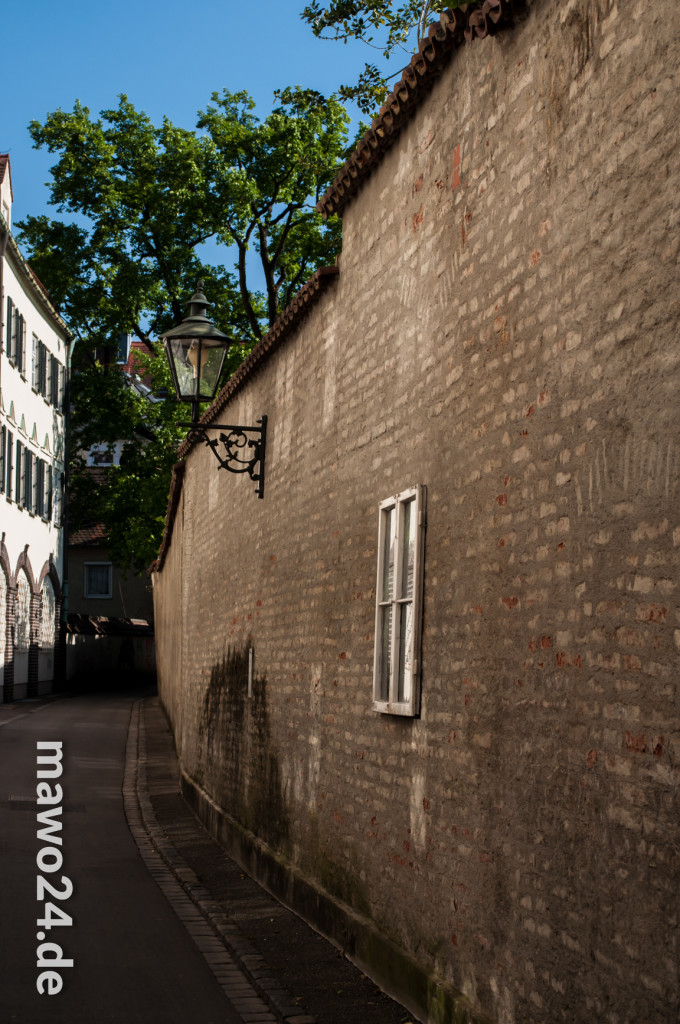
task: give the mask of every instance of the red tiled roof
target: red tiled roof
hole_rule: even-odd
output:
[[[396,139],[412,113],[432,87],[453,52],[466,42],[471,42],[476,38],[482,39],[510,25],[513,12],[523,0],[478,0],[441,14],[440,23],[431,25],[427,37],[420,42],[418,53],[414,55],[376,118],[317,205],[317,210],[325,217],[341,212],[346,204],[358,191],[361,185]]]
[[[84,546],[97,545],[105,542],[107,537],[105,528],[103,524],[99,523],[85,526],[73,532],[69,538],[69,546]]]

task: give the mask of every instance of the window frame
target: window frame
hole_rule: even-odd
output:
[[[426,521],[426,488],[420,484],[406,489],[380,503],[378,525],[378,551],[376,585],[373,688],[373,710],[379,713],[415,717],[420,712],[424,545]],[[413,503],[413,581],[411,594],[404,593],[403,579],[404,565],[403,541],[406,507]],[[392,545],[394,552],[393,570],[390,593],[384,594],[387,529],[391,529],[390,514],[394,511],[394,534]],[[401,610],[410,603],[412,607],[410,642],[401,646]],[[386,679],[384,674],[383,639],[386,614],[389,616],[389,673]],[[398,692],[402,681],[402,693]]]
[[[85,561],[84,565],[83,594],[86,599],[98,600],[100,599],[104,600],[113,598],[113,581],[112,562],[96,561]],[[89,592],[88,569],[92,567],[108,569],[108,593],[105,594],[101,593],[94,594]]]

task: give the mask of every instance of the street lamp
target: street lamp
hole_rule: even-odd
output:
[[[199,403],[213,401],[231,339],[216,328],[204,312],[209,304],[203,292],[203,281],[198,281],[196,291],[189,303],[189,315],[177,326],[165,333],[163,340],[178,400],[192,403],[192,420],[197,421],[199,417]]]
[[[263,415],[258,421],[259,427],[251,427],[217,424],[203,424],[199,422],[200,403],[214,401],[227,352],[232,342],[229,337],[217,329],[204,311],[210,305],[203,293],[203,283],[200,279],[189,303],[189,315],[177,326],[166,332],[162,338],[178,400],[191,403],[193,421],[181,424],[201,434],[203,442],[214,451],[220,467],[236,473],[247,472],[252,480],[258,483],[256,493],[262,499],[264,488],[264,467],[267,417]],[[208,436],[207,430],[221,430],[221,434],[213,439]],[[223,452],[218,449],[221,443]]]

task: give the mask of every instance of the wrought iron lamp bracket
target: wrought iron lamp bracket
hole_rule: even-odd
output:
[[[264,490],[267,416],[263,415],[257,422],[260,426],[252,427],[235,425],[190,423],[183,425],[192,427],[192,431],[200,434],[204,443],[212,450],[219,463],[219,467],[235,473],[247,473],[253,481],[257,483],[256,493],[259,498],[263,498]],[[209,430],[223,431],[216,437],[212,438],[207,435]]]

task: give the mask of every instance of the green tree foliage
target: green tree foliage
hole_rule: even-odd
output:
[[[162,536],[171,468],[176,459],[177,445],[185,430],[177,424],[187,419],[188,408],[161,396],[172,388],[166,359],[140,355],[137,360],[138,374],[132,380],[123,373],[105,369],[98,361],[85,365],[72,378],[72,394],[78,444],[71,453],[70,501],[72,530],[97,521],[106,525],[109,556],[121,567],[141,571],[155,559]],[[122,444],[121,463],[95,475],[86,468],[87,452],[93,445],[113,447]]]
[[[380,52],[385,61],[402,54],[409,59],[426,31],[432,15],[447,9],[453,9],[463,5],[466,0],[406,0],[402,5],[389,0],[324,0],[314,0],[303,9],[302,16],[318,38],[347,42],[351,40],[359,40]],[[389,93],[389,87],[386,67],[379,68],[374,64],[366,63],[356,82],[340,86],[339,93],[343,99],[355,101],[363,113],[374,114]]]
[[[297,87],[277,92],[273,111],[261,121],[247,92],[214,94],[191,132],[165,120],[157,127],[123,95],[117,107],[94,117],[78,101],[71,112],[57,110],[29,127],[35,146],[58,155],[51,172],[51,202],[65,218],[29,217],[17,225],[31,264],[75,335],[72,434],[72,449],[86,449],[91,443],[125,441],[124,458],[109,474],[108,487],[94,488],[77,454],[72,468],[74,524],[98,517],[107,529],[112,553],[119,564],[142,567],[155,557],[162,532],[170,469],[188,412],[172,400],[154,401],[131,386],[121,373],[113,372],[106,354],[122,333],[130,333],[159,355],[155,338],[182,318],[198,277],[203,278],[215,323],[234,339],[227,365],[231,373],[316,268],[334,262],[341,243],[339,220],[324,221],[315,211],[316,201],[327,188],[346,150],[348,117],[338,99]],[[170,386],[164,358],[149,358],[142,372],[153,393]],[[205,243],[231,266],[210,262]]]

